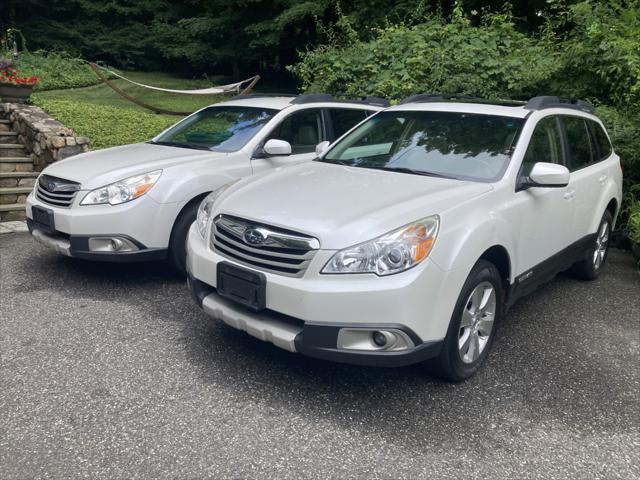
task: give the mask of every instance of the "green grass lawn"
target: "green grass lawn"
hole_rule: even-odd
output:
[[[32,97],[33,103],[41,107],[66,126],[72,129],[79,135],[91,138],[92,149],[104,148],[147,140],[183,117],[177,116],[155,114],[123,98],[106,85],[100,84],[95,86],[36,92]],[[150,105],[177,111],[191,112],[208,105],[227,99],[230,95],[213,95],[199,96],[180,95],[158,92],[133,85],[118,78],[114,83],[132,96]],[[223,82],[219,78],[190,80],[155,72],[122,72],[126,77],[139,82],[154,86],[184,90],[211,87]]]

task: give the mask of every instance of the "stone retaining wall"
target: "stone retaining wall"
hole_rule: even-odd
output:
[[[13,103],[0,103],[0,116],[11,121],[11,128],[18,133],[18,142],[26,147],[26,154],[30,155],[33,160],[35,170],[40,171],[51,163],[90,150],[90,140],[86,137],[76,136],[73,131],[51,117],[40,108],[32,105]]]

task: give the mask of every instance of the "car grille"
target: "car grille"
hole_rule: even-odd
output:
[[[72,203],[77,192],[81,188],[79,183],[54,177],[47,175],[41,175],[38,180],[36,191],[36,197],[41,201],[48,204],[60,207],[69,207]]]
[[[259,269],[289,276],[302,276],[319,248],[319,241],[312,237],[294,232],[226,215],[220,215],[214,219],[210,242],[211,248],[223,256]]]

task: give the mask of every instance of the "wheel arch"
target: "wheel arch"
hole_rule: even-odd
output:
[[[207,191],[199,194],[195,196],[185,203],[173,220],[170,236],[170,240],[173,237],[177,221],[183,214],[187,209],[192,207],[195,203],[199,204],[211,191]]]
[[[503,287],[507,292],[510,282],[512,268],[511,259],[507,250],[503,245],[493,245],[485,250],[480,256],[479,260],[486,260],[493,264],[498,270],[503,282]]]

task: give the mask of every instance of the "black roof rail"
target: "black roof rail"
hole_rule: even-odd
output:
[[[291,101],[291,104],[300,104],[324,102],[345,103],[352,103],[383,107],[388,107],[390,104],[388,100],[380,97],[368,96],[357,98],[349,98],[345,96],[344,98],[338,98],[330,94],[305,94],[297,97]]]
[[[296,97],[299,95],[296,93],[249,93],[247,94],[239,94],[232,97],[231,96],[231,100],[243,99],[248,98],[274,97]]]
[[[589,113],[594,113],[594,109],[593,105],[586,101],[575,99],[564,99],[557,96],[537,96],[532,98],[526,103],[525,108],[529,110],[540,110],[548,108],[567,108],[574,109]]]
[[[291,101],[291,104],[301,104],[323,102],[334,101],[333,96],[329,94],[325,94],[319,93],[321,94],[306,94],[300,95]]]
[[[436,93],[432,94],[419,94],[413,95],[404,99],[399,103],[400,105],[412,103],[446,102],[456,101],[457,102],[476,103],[509,106],[522,106],[527,102],[516,100],[506,99],[490,100],[477,97],[458,94],[443,94]]]

